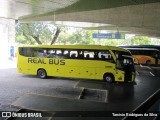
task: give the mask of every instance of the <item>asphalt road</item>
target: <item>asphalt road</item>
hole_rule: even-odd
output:
[[[11,106],[12,103],[25,94],[30,93],[47,95],[59,97],[65,97],[71,99],[77,99],[78,97],[81,93],[81,88],[74,88],[75,84],[79,81],[76,79],[70,79],[56,78],[52,77],[47,79],[39,79],[38,77],[29,75],[24,75],[17,72],[16,68],[12,67],[13,68],[6,68],[0,69],[0,111],[17,111],[19,108]],[[107,98],[107,103],[103,104],[106,105],[106,110],[117,111],[131,111],[141,104],[144,101],[160,88],[160,69],[158,68],[153,68],[145,66],[137,66],[136,69],[137,69],[136,84],[137,85],[123,84],[107,84],[106,86],[108,91]],[[96,104],[96,100],[95,100],[93,104]],[[99,94],[98,91],[97,94]]]

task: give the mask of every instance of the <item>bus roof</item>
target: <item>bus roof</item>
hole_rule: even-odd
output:
[[[160,48],[160,45],[126,45],[122,46],[118,46],[120,47],[125,48]]]
[[[97,50],[95,49],[99,50],[98,49],[102,50],[106,49],[115,50],[127,52],[129,51],[123,48],[113,46],[109,46],[95,45],[21,45],[17,47],[32,47],[36,48],[34,47],[39,48],[62,48],[66,49],[64,48],[75,49],[94,49]]]
[[[149,50],[156,51],[160,51],[158,49],[150,48],[125,48],[123,49],[132,50]]]

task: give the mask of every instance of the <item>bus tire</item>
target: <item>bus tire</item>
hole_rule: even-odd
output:
[[[151,61],[149,60],[147,60],[146,63],[146,65],[150,65]]]
[[[114,82],[114,78],[113,74],[109,73],[105,73],[107,74],[104,74],[103,79],[104,81],[110,83]]]
[[[47,76],[46,70],[42,69],[38,69],[37,74],[38,77],[42,79],[45,79]]]

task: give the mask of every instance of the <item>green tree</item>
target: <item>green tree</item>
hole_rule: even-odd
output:
[[[95,45],[96,43],[97,42],[93,39],[92,34],[96,31],[91,30],[87,30],[86,33],[86,38],[89,43],[90,44],[91,44]]]
[[[77,30],[69,37],[70,43],[71,44],[86,44],[85,39],[85,31],[81,30],[83,29],[79,29]]]
[[[40,23],[18,23],[16,27],[16,40],[18,43],[31,44],[36,44],[34,43],[43,44],[50,44],[48,43],[52,44],[55,43],[55,42],[57,39],[61,30],[59,26],[55,26],[54,24]]]
[[[57,41],[55,42],[58,44],[62,44],[65,45],[70,43],[67,43],[71,40],[70,39],[71,34],[67,31],[69,30],[68,27],[64,27],[66,28],[61,30],[62,32]]]
[[[124,39],[106,39],[108,40],[103,40],[105,41],[104,44],[107,45],[113,46],[122,45],[124,43]]]
[[[160,45],[160,39],[157,39],[157,44]]]
[[[146,36],[135,36],[133,37],[132,37],[131,41],[131,45],[144,45],[142,44],[148,45],[152,44],[152,42],[150,38]]]
[[[64,44],[83,44],[81,45],[95,44],[95,42],[92,37],[92,35],[93,31],[89,30],[84,30],[80,28],[75,28],[74,31],[70,32],[68,32],[69,29],[66,30],[68,31],[62,33],[60,37],[59,36],[59,41],[58,39],[57,43]]]
[[[84,36],[85,32],[80,29],[75,29],[73,32],[72,30],[70,31],[71,30],[63,32],[64,33],[60,35],[62,36],[60,36],[58,41],[57,42],[57,43],[62,44],[81,44],[84,39],[85,39],[85,34]]]

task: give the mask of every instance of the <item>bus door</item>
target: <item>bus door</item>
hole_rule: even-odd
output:
[[[127,82],[132,81],[133,77],[132,79],[133,75],[132,76],[133,72],[135,72],[134,64],[133,59],[132,57],[123,56],[122,58],[117,60],[117,63],[118,67],[116,68],[123,70],[124,72],[124,81]]]

